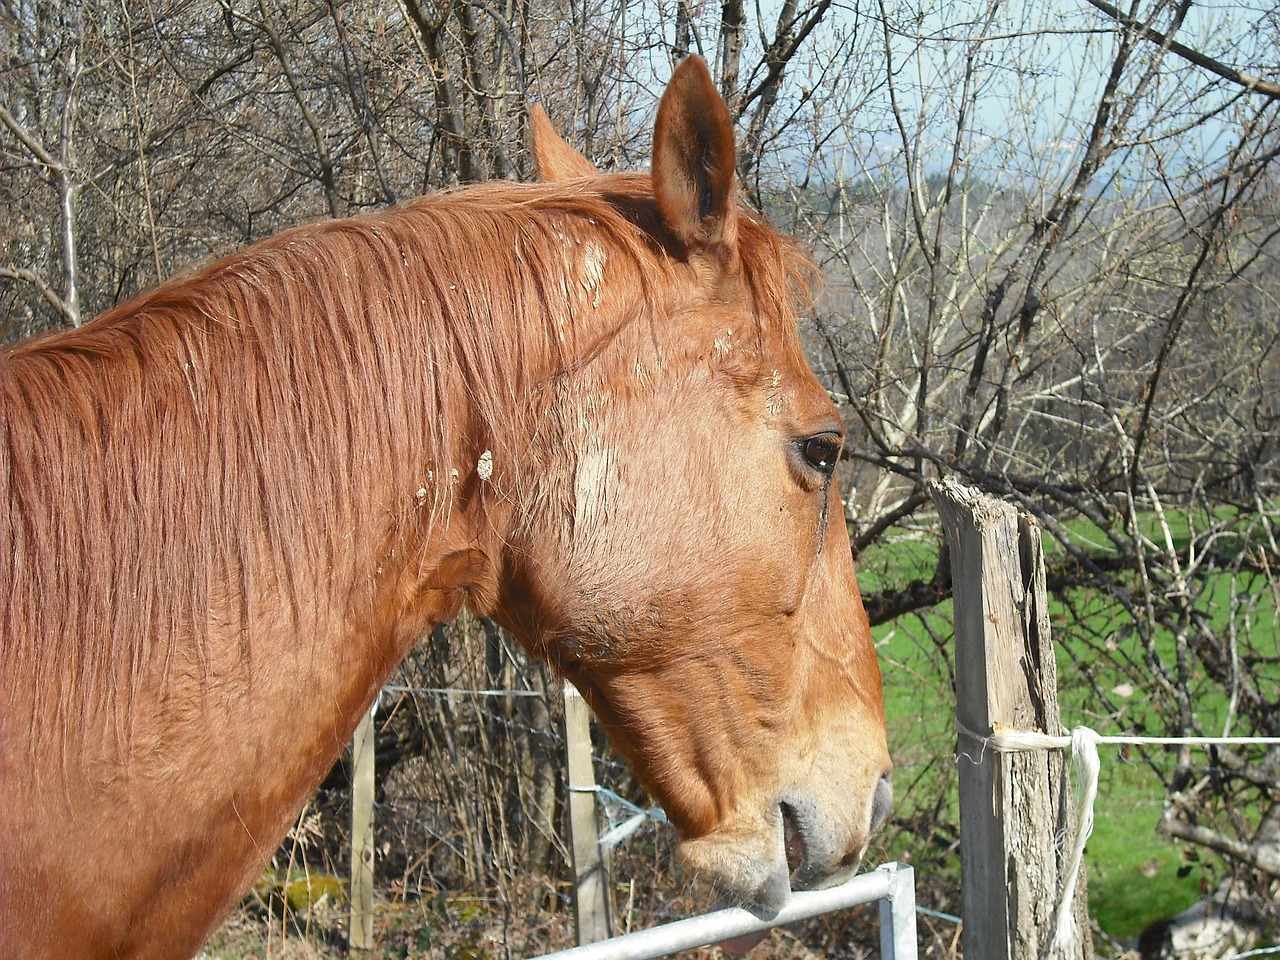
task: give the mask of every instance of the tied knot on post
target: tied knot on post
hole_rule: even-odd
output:
[[[603,850],[610,851],[627,839],[646,822],[667,823],[668,819],[663,809],[659,807],[642,808],[623,797],[614,791],[599,785],[588,787],[569,787],[570,792],[595,793],[605,809],[606,817],[611,826],[596,840]],[[628,818],[618,823],[618,811],[629,813]]]

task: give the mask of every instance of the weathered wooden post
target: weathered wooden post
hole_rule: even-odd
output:
[[[376,729],[372,710],[366,712],[356,729],[353,740],[352,820],[349,948],[354,949],[370,949],[374,948],[373,918],[374,841],[373,820],[373,806],[375,791],[375,763]]]
[[[1066,858],[1062,838],[1075,829],[1064,754],[1058,750],[998,754],[985,740],[1000,726],[1061,736],[1054,655],[1046,607],[1044,567],[1039,527],[1012,506],[948,478],[929,485],[950,549],[953,582],[963,911],[963,954],[976,960],[1040,960],[1049,956]],[[1086,960],[1093,956],[1084,882],[1078,884],[1073,905],[1081,936],[1065,960]]]
[[[563,688],[572,858],[577,941],[581,945],[606,939],[612,936],[608,864],[599,844],[600,829],[590,734],[590,711],[578,690],[566,681]]]

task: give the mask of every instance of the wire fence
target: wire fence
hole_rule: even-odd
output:
[[[444,629],[411,656],[382,692],[376,711],[377,788],[373,804],[376,865],[372,957],[442,957],[448,960],[515,960],[570,948],[575,940],[563,704],[558,681],[527,659],[505,636],[480,620],[462,621]],[[207,957],[291,956],[289,944],[307,943],[310,957],[346,956],[352,767],[344,762],[326,781],[247,902],[206,951]],[[603,815],[599,838],[613,859],[614,930],[623,934],[693,917],[715,901],[713,892],[678,878],[672,862],[676,837],[622,763],[597,736],[592,791]],[[881,955],[878,915],[874,908],[861,907],[805,922],[773,936],[752,960],[823,956],[854,959]],[[952,901],[933,892],[942,866],[917,865],[925,903],[916,905],[920,957],[956,957],[959,919]],[[1259,946],[1239,957],[1274,955],[1280,948]],[[899,783],[907,787],[910,762],[899,768]]]
[[[559,681],[526,657],[511,640],[484,621],[465,618],[442,629],[411,655],[380,694],[373,725],[377,773],[372,806],[374,875],[370,957],[430,957],[451,960],[515,960],[573,947],[575,939],[563,700]],[[344,957],[349,934],[353,763],[345,757],[322,786],[248,900],[205,950],[208,957],[283,956],[303,942],[310,957]],[[614,933],[624,934],[699,915],[717,901],[715,893],[694,878],[681,877],[674,864],[675,832],[596,730],[592,791],[601,815],[598,839],[612,861],[610,889]],[[866,905],[832,918],[808,919],[772,937],[762,955],[785,960],[814,954],[857,960],[880,953],[876,907]]]

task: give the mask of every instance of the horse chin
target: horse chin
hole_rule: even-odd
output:
[[[791,892],[791,871],[784,849],[782,821],[778,815],[776,829],[765,832],[723,831],[683,842],[678,849],[678,857],[683,870],[710,882],[720,896],[722,904],[746,907],[762,919],[770,919],[787,903]]]

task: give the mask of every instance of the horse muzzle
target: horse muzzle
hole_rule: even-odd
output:
[[[788,870],[790,890],[815,889],[834,885],[844,881],[856,871],[870,838],[884,823],[891,809],[893,795],[891,773],[885,772],[878,780],[873,792],[868,822],[861,830],[844,828],[838,820],[823,816],[821,808],[810,799],[802,797],[781,801],[780,806],[783,823],[783,846]]]
[[[832,812],[828,801],[797,791],[779,800],[758,819],[755,830],[742,827],[722,830],[681,843],[678,855],[685,869],[711,882],[729,903],[746,907],[765,919],[777,913],[788,901],[792,890],[815,889],[840,883],[856,871],[872,834],[886,821],[892,802],[891,774],[886,771],[877,779],[869,800],[860,810]]]

